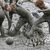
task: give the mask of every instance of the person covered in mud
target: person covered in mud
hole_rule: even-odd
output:
[[[11,10],[11,9],[7,3],[6,1],[2,0],[0,0],[0,26],[1,36],[5,36],[3,31],[2,24],[4,20],[5,16],[4,10],[9,11]],[[13,2],[15,1],[16,2],[15,0],[10,1]],[[8,10],[8,9],[9,9],[10,10]],[[8,18],[9,18],[9,17],[8,16]],[[11,17],[10,16],[10,18],[11,18]],[[10,22],[11,22],[11,21],[10,20]]]
[[[7,2],[10,3],[5,5],[6,12],[7,11],[9,11],[10,22],[9,23],[9,30],[11,27],[12,20],[11,22],[12,18],[12,17],[14,13],[15,12],[13,12],[15,8],[14,6],[13,8],[14,4],[15,6],[18,0],[8,0],[10,1],[6,0],[5,1],[6,4]],[[11,10],[12,7],[12,12]]]
[[[43,22],[48,22],[49,26],[49,33],[50,31],[50,7],[48,3],[44,2],[44,0],[37,0],[34,2],[37,7],[41,9],[37,11],[40,11],[44,13],[44,14],[36,23],[35,21],[35,25],[39,24]]]
[[[13,11],[14,11],[15,7],[14,6],[13,8],[14,4],[15,6],[18,0],[1,0],[0,3],[2,4],[2,8],[7,11],[9,11],[9,21],[10,25],[9,23],[9,29],[10,29],[12,21],[10,20],[12,20],[12,16],[14,12]],[[11,8],[14,10],[12,11],[11,12]]]

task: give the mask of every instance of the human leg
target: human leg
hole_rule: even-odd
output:
[[[5,17],[4,13],[2,9],[0,9],[0,26],[1,36],[4,36],[4,33],[2,25],[3,22]]]
[[[13,31],[10,31],[9,29],[8,35],[13,36],[17,34],[18,34],[19,31],[22,26],[23,25],[28,21],[24,18],[22,18],[20,17],[16,25],[16,26]]]

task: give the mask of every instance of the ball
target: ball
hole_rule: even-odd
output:
[[[12,45],[13,43],[14,42],[12,37],[8,37],[6,40],[6,44],[8,45]]]

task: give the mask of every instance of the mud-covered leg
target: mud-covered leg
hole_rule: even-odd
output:
[[[37,26],[41,23],[45,21],[43,18],[41,18],[35,22],[32,26],[30,32],[29,30],[29,34],[33,34],[34,31],[37,30],[39,31],[40,30]],[[33,23],[33,22],[32,21],[32,23]]]
[[[9,31],[8,34],[8,35],[12,36],[17,35],[19,31],[23,24],[24,25],[27,21],[27,19],[23,18],[20,17],[18,21],[14,30],[13,31]]]
[[[4,35],[5,37],[3,26],[2,28],[2,24],[4,20],[4,18],[0,18],[0,29],[2,38]]]
[[[3,12],[2,7],[0,7],[0,26],[1,36],[5,36],[4,33],[3,29],[4,30],[2,27],[2,24],[4,20],[5,16],[4,11]]]
[[[13,16],[13,12],[9,12],[9,15],[10,21],[8,21],[9,25],[9,29],[10,29],[12,21],[12,16],[13,18],[12,14]]]

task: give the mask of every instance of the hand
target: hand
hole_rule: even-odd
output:
[[[12,3],[9,5],[6,4],[4,8],[5,10],[10,12],[11,11],[15,11],[16,9],[16,4],[14,3]]]
[[[7,6],[7,11],[10,11],[8,12],[12,11],[12,9],[10,5]]]
[[[16,10],[16,6],[15,3],[10,4],[12,5],[7,5],[7,6],[6,10],[10,12],[11,11],[15,11]]]
[[[13,12],[14,11],[16,10],[16,5],[17,4],[13,3],[10,5]]]
[[[4,8],[5,10],[10,12],[11,10],[12,12],[11,6],[6,4]]]

